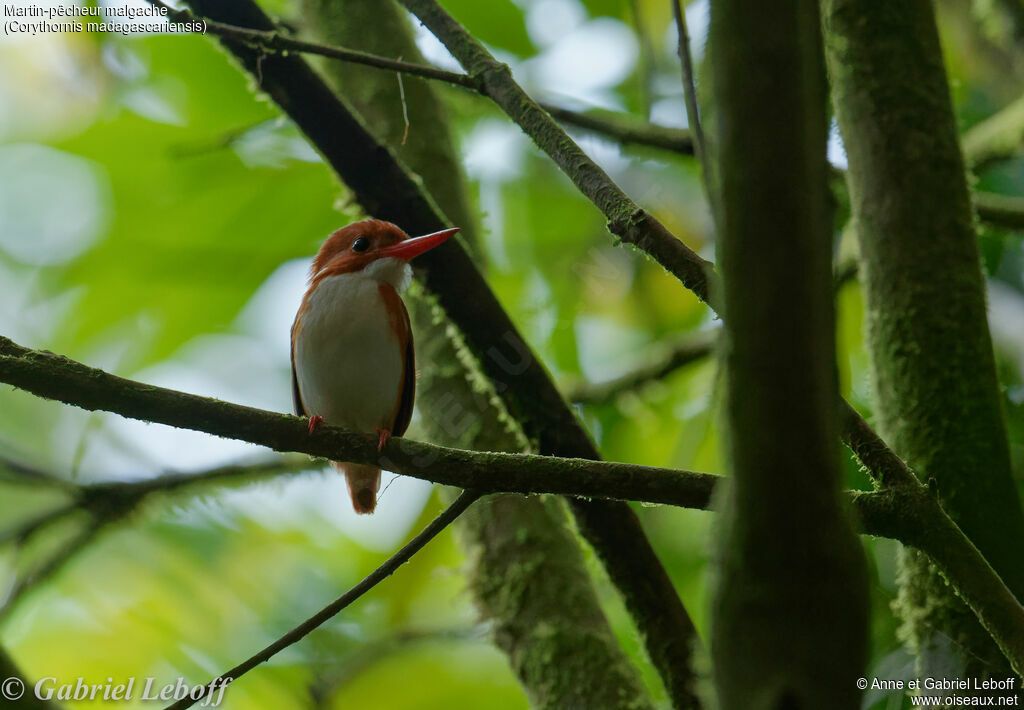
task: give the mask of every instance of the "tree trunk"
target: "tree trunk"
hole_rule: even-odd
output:
[[[835,362],[831,264],[831,228],[825,150],[827,133],[825,84],[817,6],[812,0],[790,0],[757,7],[743,0],[721,0],[712,6],[711,42],[719,115],[720,177],[723,197],[721,247],[725,313],[728,453],[733,479],[723,510],[720,556],[712,619],[712,650],[715,684],[724,710],[860,708],[856,679],[864,675],[867,635],[866,573],[862,550],[841,503],[837,416],[839,402]]]
[[[984,286],[966,180],[932,7],[928,0],[826,0],[825,26],[836,109],[849,160],[848,182],[860,246],[860,264],[867,309],[867,334],[879,432],[924,480],[935,480],[942,505],[981,551],[1019,599],[1024,591],[1024,566],[1020,565],[1024,522],[1013,481],[986,313]],[[1005,661],[983,629],[920,552],[903,551],[899,611],[904,620],[904,633],[920,656],[922,675],[986,676],[1005,673]]]

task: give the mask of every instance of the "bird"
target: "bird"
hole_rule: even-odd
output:
[[[291,329],[292,394],[296,415],[307,418],[310,435],[322,421],[351,430],[377,434],[379,452],[390,436],[404,435],[412,416],[416,375],[413,337],[408,312],[399,294],[411,279],[410,259],[440,245],[460,229],[456,227],[413,238],[391,222],[372,219],[350,224],[329,234],[312,262],[306,290]],[[359,514],[371,514],[376,506],[381,470],[378,466],[332,461],[331,465],[345,475],[354,511]]]

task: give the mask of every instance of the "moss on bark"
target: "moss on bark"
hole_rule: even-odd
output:
[[[1009,455],[986,316],[984,287],[968,190],[931,2],[923,0],[893,3],[882,0],[826,0],[825,7],[826,40],[837,115],[849,158],[848,183],[860,244],[860,264],[867,305],[867,333],[878,422],[882,435],[922,478],[935,480],[942,504],[1020,599],[1024,589],[1024,567],[1020,563],[1024,521],[1010,474]],[[906,634],[921,655],[923,672],[948,671],[950,659],[957,656],[961,670],[976,677],[1001,672],[1005,665],[993,643],[922,554],[910,551],[902,556],[903,582],[898,606]]]

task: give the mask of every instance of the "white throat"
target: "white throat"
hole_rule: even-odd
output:
[[[411,280],[412,271],[407,261],[392,257],[374,260],[360,272],[363,276],[389,284],[400,292],[406,288]]]

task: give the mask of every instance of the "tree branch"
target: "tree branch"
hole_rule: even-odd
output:
[[[985,287],[964,164],[933,5],[925,0],[883,6],[872,0],[830,0],[824,4],[835,109],[849,160],[848,181],[852,216],[856,220],[872,381],[880,429],[898,452],[931,481],[944,506],[1017,595],[1024,595],[1024,574],[1019,553],[1024,537],[1024,517],[1014,484],[985,303]],[[905,622],[904,631],[918,653],[921,674],[948,668],[949,654],[937,648],[952,634],[966,651],[961,660],[968,675],[999,674],[1000,655],[987,636],[922,555],[902,555],[903,582],[897,606]]]
[[[211,691],[234,681],[249,671],[268,660],[282,650],[294,644],[339,613],[392,574],[450,524],[474,502],[481,496],[480,492],[465,489],[457,499],[415,537],[359,583],[337,599],[256,654],[207,683],[203,694],[198,697],[187,696],[181,700],[168,706],[167,710],[182,710],[205,698]]]
[[[618,463],[537,455],[463,451],[392,437],[378,453],[375,435],[349,432],[325,423],[309,434],[306,420],[128,380],[51,353],[26,349],[0,336],[0,380],[42,397],[90,410],[108,411],[127,417],[241,440],[282,451],[294,451],[329,459],[376,465],[410,477],[487,492],[546,493],[625,500],[637,489],[650,502],[706,509],[709,503],[712,486],[717,477],[708,474]],[[252,475],[249,467],[224,467],[203,475],[171,475],[134,483],[97,484],[84,489],[99,497],[105,497],[109,506],[121,509],[125,500],[134,501],[153,492],[171,491],[189,484]],[[113,506],[113,496],[123,503]]]
[[[689,131],[635,120],[620,113],[601,110],[590,111],[583,113],[573,111],[548,103],[541,102],[538,104],[554,118],[562,123],[607,136],[624,145],[637,145],[666,150],[686,155],[693,155],[694,151],[693,139]]]
[[[862,463],[875,483],[882,488],[894,488],[919,486],[920,482],[902,459],[893,452],[870,426],[847,401],[842,400],[839,420],[841,438]]]
[[[50,579],[81,551],[87,547],[110,521],[93,517],[78,532],[65,542],[40,566],[17,581],[10,589],[0,608],[0,621],[5,621],[30,590],[41,583]]]

